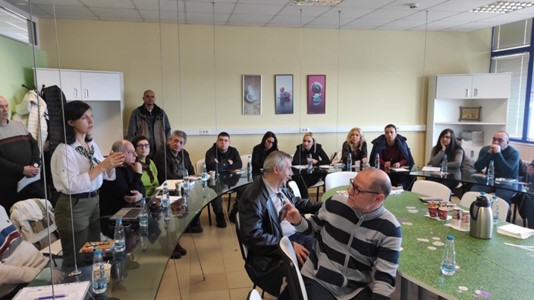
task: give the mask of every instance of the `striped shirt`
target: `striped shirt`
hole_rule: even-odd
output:
[[[362,290],[369,285],[373,293],[373,299],[389,299],[395,288],[395,281],[400,253],[402,235],[400,225],[394,215],[382,206],[371,213],[361,214],[346,204],[346,198],[340,195],[337,195],[326,201],[317,214],[310,217],[296,227],[298,231],[313,231],[316,235],[317,240],[309,257],[302,269],[302,275],[314,279],[333,294],[338,299],[352,299]]]

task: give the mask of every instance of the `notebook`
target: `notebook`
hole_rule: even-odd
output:
[[[122,218],[124,222],[125,221],[133,221],[137,220],[138,216],[142,212],[142,208],[134,207],[126,207],[122,208],[111,217],[110,220],[115,220],[118,218]]]

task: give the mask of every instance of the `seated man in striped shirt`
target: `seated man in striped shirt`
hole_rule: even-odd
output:
[[[401,244],[401,227],[394,215],[384,208],[383,203],[391,190],[391,183],[387,174],[379,169],[371,168],[362,171],[352,180],[348,192],[348,199],[341,195],[337,195],[327,200],[317,214],[303,220],[298,210],[287,204],[288,210],[286,219],[295,226],[298,231],[318,235],[312,251],[302,270],[309,299],[389,299],[394,290]]]

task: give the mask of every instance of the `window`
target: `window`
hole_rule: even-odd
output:
[[[37,41],[35,32],[36,26],[35,22],[33,22],[21,15],[0,6],[0,35],[28,44],[32,44],[37,45],[36,41]]]
[[[513,140],[522,141],[534,141],[534,113],[531,101],[534,97],[531,97],[532,65],[532,49],[531,45],[532,33],[532,19],[512,23],[503,25],[493,28],[493,41],[492,46],[491,69],[490,71],[495,73],[508,72],[512,72],[511,85],[511,89],[508,110],[508,117],[506,129]]]

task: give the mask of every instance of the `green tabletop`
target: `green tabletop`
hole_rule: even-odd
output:
[[[475,291],[480,290],[490,293],[492,299],[532,299],[534,292],[534,276],[532,272],[534,252],[506,245],[505,243],[520,245],[534,245],[534,239],[521,240],[497,234],[494,227],[493,239],[487,240],[478,239],[470,236],[468,232],[458,231],[445,225],[446,221],[438,221],[424,216],[426,205],[418,199],[420,195],[406,191],[399,194],[390,195],[386,200],[385,207],[393,213],[401,223],[403,238],[399,269],[400,275],[423,288],[445,298],[472,299]],[[460,267],[453,276],[443,276],[439,270],[444,248],[439,242],[444,243],[448,235],[453,235],[455,239],[457,265]],[[501,221],[496,226],[507,224]]]

